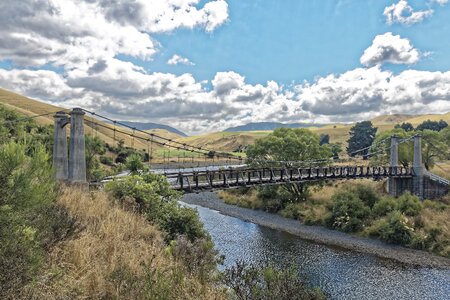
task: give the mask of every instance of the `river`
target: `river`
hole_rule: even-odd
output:
[[[331,247],[306,241],[296,236],[240,220],[236,218],[224,215],[210,209],[194,205],[188,205],[197,209],[201,219],[212,238],[216,247],[225,257],[224,268],[239,260],[257,264],[263,264],[270,262],[280,267],[294,265],[298,267],[302,276],[309,284],[319,287],[329,295],[331,299],[450,299],[450,270],[414,267],[386,259],[382,259],[375,256]]]

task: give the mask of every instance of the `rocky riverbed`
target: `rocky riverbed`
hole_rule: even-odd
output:
[[[371,254],[383,258],[394,260],[405,264],[426,267],[450,269],[450,259],[442,257],[426,252],[393,245],[389,245],[377,240],[365,238],[348,234],[318,226],[307,226],[300,223],[299,221],[285,218],[278,215],[256,210],[248,209],[226,204],[213,192],[207,192],[196,194],[186,194],[182,199],[183,202],[216,210],[225,215],[234,217],[263,226],[282,231],[295,235],[305,240],[358,252]]]

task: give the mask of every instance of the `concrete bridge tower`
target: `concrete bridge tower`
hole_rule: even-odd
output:
[[[69,122],[69,118],[66,113],[61,111],[62,112],[57,112],[54,116],[54,134],[53,157],[53,163],[55,175],[56,179],[60,181],[68,181],[68,157],[67,134],[66,126]]]
[[[70,112],[71,118],[71,135],[70,142],[69,165],[69,179],[70,183],[79,184],[86,184],[86,168],[85,145],[84,118],[85,112],[80,108],[75,108]]]
[[[422,139],[420,135],[414,135],[414,148],[413,169],[414,173],[413,180],[413,193],[419,197],[420,199],[424,199],[424,178],[425,168],[422,162],[422,148],[421,141]]]
[[[390,159],[390,167],[393,168],[393,172],[395,172],[397,166],[398,168],[399,166],[398,149],[398,139],[395,135],[391,137]],[[399,196],[401,192],[400,189],[400,184],[399,179],[394,177],[390,177],[388,180],[388,193],[395,197]]]

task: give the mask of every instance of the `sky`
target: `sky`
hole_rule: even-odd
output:
[[[399,113],[409,114],[442,113],[450,111],[450,6],[449,0],[216,0],[24,0],[20,1],[0,0],[0,87],[49,103],[69,108],[79,106],[119,120],[161,123],[175,127],[189,134],[212,132],[252,122],[272,121],[290,123],[297,122],[326,123],[362,121],[379,115]]]

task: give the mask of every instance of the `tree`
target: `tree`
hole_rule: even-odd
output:
[[[396,127],[393,128],[397,129],[400,128],[407,132],[414,131],[414,128],[412,124],[408,122],[404,123],[400,124],[402,125],[398,124],[394,126]]]
[[[247,150],[247,156],[250,163],[262,165],[267,164],[271,161],[275,161],[277,166],[286,166],[286,164],[280,162],[291,162],[295,161],[297,165],[308,165],[313,161],[317,161],[330,159],[332,155],[329,145],[320,145],[319,136],[307,129],[301,128],[291,129],[293,128],[278,128],[272,133],[265,137],[257,140],[254,145],[249,146]],[[291,183],[277,187],[270,188],[286,194],[286,192],[290,195],[283,203],[284,206],[286,202],[295,202],[305,200],[308,194],[308,188],[312,183]],[[276,191],[272,191],[272,194],[276,194]]]
[[[438,132],[430,130],[425,130],[420,133],[422,137],[422,157],[424,165],[428,170],[434,166],[436,160],[445,159],[449,152],[448,150],[449,146],[445,138],[445,132]],[[394,135],[401,139],[408,139],[418,133],[417,131],[407,132],[400,128],[399,128],[384,132],[376,136],[375,142],[375,146],[371,147],[370,152],[376,154],[371,157],[371,163],[376,164],[385,164],[389,163],[391,141],[390,137]],[[411,139],[407,142],[399,144],[398,151],[399,163],[406,167],[411,165],[414,153],[413,140]]]
[[[334,144],[330,144],[333,157],[333,159],[337,160],[339,159],[339,155],[342,151],[341,143],[332,143]]]
[[[377,128],[373,127],[372,122],[370,121],[362,121],[364,122],[359,122],[354,125],[350,130],[350,138],[348,141],[348,146],[347,151],[349,155],[353,157],[357,155],[362,155],[365,159],[368,153],[368,149],[358,152],[355,152],[361,149],[370,147],[374,140],[377,132]]]
[[[431,169],[435,164],[436,160],[442,160],[447,158],[448,153],[448,146],[440,133],[435,131],[429,130],[425,130],[421,133],[422,137],[422,156],[423,162],[427,170]]]
[[[141,156],[138,154],[133,154],[126,158],[126,165],[129,170],[130,170],[131,174],[135,175],[139,173],[139,171],[143,170],[144,168],[144,164],[143,164]]]
[[[330,136],[327,134],[321,134],[320,137],[320,145],[329,144],[330,142]]]
[[[416,129],[418,131],[430,130],[435,131],[440,131],[448,126],[447,122],[443,121],[444,120],[436,121],[427,120],[420,124]]]
[[[406,132],[403,128],[397,128],[390,131],[386,131],[381,133],[377,135],[374,141],[374,145],[370,149],[370,153],[375,153],[371,157],[371,163],[375,165],[386,165],[390,162],[390,157],[391,137],[395,136],[399,139],[405,139],[410,138],[416,133],[413,131]],[[413,149],[412,140],[407,143],[400,143],[398,147],[398,156],[400,165],[402,165],[406,167],[409,166],[413,159]]]

